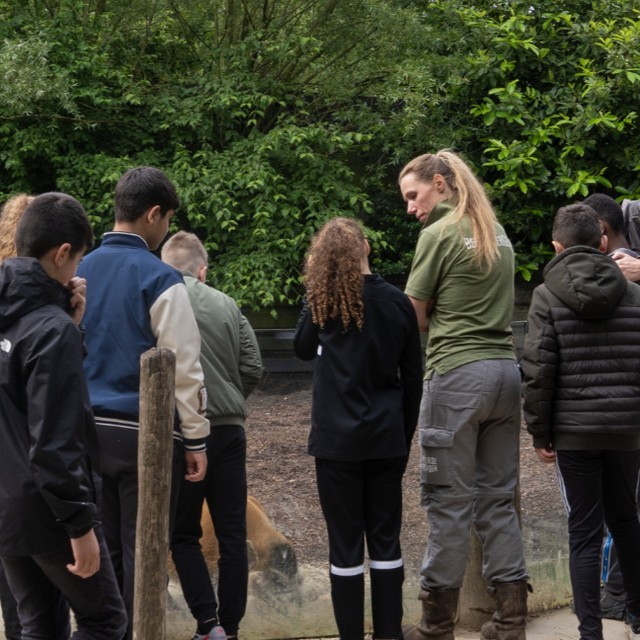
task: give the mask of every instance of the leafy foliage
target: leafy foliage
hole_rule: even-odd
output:
[[[267,307],[300,299],[300,265],[311,233],[328,218],[337,215],[366,216],[372,209],[367,190],[372,173],[358,158],[371,152],[370,141],[385,127],[384,107],[375,104],[390,78],[395,80],[405,56],[388,34],[408,31],[411,22],[385,2],[350,0],[191,2],[102,2],[52,0],[25,4],[0,2],[2,45],[0,52],[6,82],[0,88],[0,129],[4,143],[0,151],[0,180],[5,195],[17,191],[65,190],[75,195],[86,205],[98,234],[111,227],[110,199],[116,180],[128,166],[151,163],[163,169],[176,183],[183,202],[177,224],[198,233],[211,253],[213,281],[247,306]],[[373,244],[387,247],[381,232],[371,231]]]
[[[455,146],[465,151],[487,183],[518,250],[520,272],[526,280],[546,260],[551,221],[558,207],[596,191],[639,197],[637,97],[640,77],[640,12],[631,4],[612,2],[557,2],[533,3],[517,0],[500,4],[429,2],[424,21],[432,25],[449,25],[449,34],[457,34],[451,42],[463,70],[458,78],[443,86],[443,99],[459,112],[471,114],[450,137]]]
[[[459,0],[171,0],[0,0],[0,197],[20,191],[64,190],[82,200],[98,234],[112,227],[111,198],[117,178],[129,167],[147,163],[162,168],[176,183],[183,202],[175,225],[196,232],[210,250],[212,282],[249,307],[268,308],[300,300],[300,267],[310,234],[328,218],[339,214],[359,217],[370,227],[375,267],[388,276],[401,277],[409,267],[417,230],[403,210],[395,182],[399,166],[418,153],[449,147],[462,152],[486,183],[517,248],[520,274],[527,280],[548,257],[549,224],[557,207],[596,189],[631,197],[640,197],[636,95],[640,79],[640,18],[632,3],[571,1],[533,4],[516,0],[466,2]]]

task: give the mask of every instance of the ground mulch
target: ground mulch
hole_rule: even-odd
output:
[[[248,403],[249,414],[247,422],[248,455],[247,461],[249,492],[260,501],[277,528],[289,538],[296,553],[299,564],[319,564],[327,562],[328,556],[325,528],[316,493],[313,458],[305,453],[310,421],[311,399],[310,376],[305,374],[271,375],[250,397]],[[522,516],[525,527],[532,531],[552,521],[557,522],[555,529],[564,527],[564,512],[557,486],[554,466],[539,463],[523,426],[521,442],[521,494]],[[419,567],[423,555],[427,532],[426,516],[419,502],[419,447],[414,445],[404,481],[403,554],[407,567]],[[541,543],[537,538],[529,543],[534,548]]]

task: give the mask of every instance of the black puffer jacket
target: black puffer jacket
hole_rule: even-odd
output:
[[[68,291],[48,276],[38,261],[29,257],[6,260],[0,267],[0,459],[0,556],[20,556],[41,553],[67,546],[69,537],[77,537],[89,531],[96,517],[99,480],[96,473],[97,437],[82,368],[83,348],[81,332],[63,308],[68,305]]]
[[[626,281],[614,261],[594,249],[578,246],[563,251],[548,264],[544,272],[544,284],[535,289],[530,308],[522,365],[525,377],[524,398],[525,419],[535,447],[578,450],[591,449],[640,449],[640,286]]]

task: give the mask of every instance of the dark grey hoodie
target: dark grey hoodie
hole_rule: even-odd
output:
[[[533,437],[535,447],[576,450],[595,449],[640,449],[640,286],[626,281],[619,268],[611,258],[590,247],[576,246],[564,251],[553,259],[544,270],[544,284],[535,289],[530,308],[522,364],[525,377],[524,394],[524,409],[528,430]]]

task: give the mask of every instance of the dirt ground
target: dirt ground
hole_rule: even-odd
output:
[[[278,571],[251,571],[247,614],[243,621],[243,637],[264,640],[270,638],[334,638],[336,633],[331,604],[328,574],[328,549],[325,526],[317,498],[313,458],[306,453],[311,411],[311,374],[271,374],[249,398],[247,427],[248,457],[247,464],[249,491],[261,504],[277,529],[288,538],[295,553],[297,570],[294,576],[286,578]],[[530,439],[523,430],[521,442],[521,509],[528,566],[535,592],[530,600],[531,626],[527,635],[533,640],[569,640],[576,637],[575,618],[568,610],[557,608],[567,604],[570,596],[566,566],[566,519],[556,483],[554,466],[539,463],[531,447]],[[404,506],[402,544],[405,573],[403,600],[405,621],[419,619],[419,602],[417,598],[419,571],[428,533],[426,516],[419,501],[419,447],[414,445],[404,481]],[[179,587],[174,594],[177,605],[171,613],[172,638],[187,637],[193,621],[184,603],[180,603]],[[466,631],[479,625],[469,620],[469,614],[487,619],[487,610],[475,600],[466,603],[467,623],[461,619],[456,637],[472,639],[478,637],[478,631]]]
[[[311,392],[309,376],[279,375],[266,379],[248,400],[249,414],[247,422],[249,492],[260,501],[278,529],[289,538],[296,553],[299,564],[320,564],[328,561],[326,534],[316,492],[313,458],[305,453],[310,421]],[[564,512],[557,485],[554,466],[541,464],[535,455],[524,426],[521,441],[521,498],[523,522],[527,523],[529,547],[534,549],[545,541],[545,529],[551,521],[558,523],[563,536]],[[425,514],[419,503],[419,447],[414,445],[404,482],[403,553],[406,567],[419,567],[424,551],[427,531]]]

